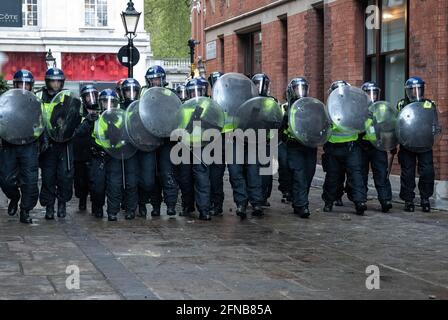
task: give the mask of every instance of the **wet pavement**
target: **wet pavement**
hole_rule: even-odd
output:
[[[423,213],[418,210],[414,213],[404,213],[400,203],[388,214],[380,213],[377,201],[370,200],[367,215],[361,218],[353,214],[353,206],[346,201],[346,207],[336,208],[333,213],[321,213],[320,189],[313,188],[311,199],[312,218],[305,221],[293,215],[289,204],[282,203],[278,192],[274,192],[264,218],[250,218],[242,223],[235,215],[229,184],[226,181],[226,202],[225,215],[210,222],[180,217],[171,219],[164,215],[160,218],[126,221],[122,215],[117,223],[97,220],[88,213],[77,212],[77,199],[71,202],[66,220],[45,221],[43,208],[37,208],[31,213],[37,224],[30,226],[18,224],[18,217],[7,216],[5,199],[1,201],[0,220],[0,299],[448,299],[448,212]],[[380,274],[380,290],[367,290],[366,285],[366,268],[371,265],[378,266]],[[80,271],[80,289],[67,289],[67,267],[75,265]]]

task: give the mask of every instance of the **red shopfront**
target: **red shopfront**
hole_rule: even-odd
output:
[[[66,76],[67,81],[87,81],[110,82],[114,82],[119,79],[127,77],[127,69],[119,64],[115,54],[111,53],[62,53],[62,68]],[[46,52],[5,52],[8,58],[8,62],[3,66],[2,70],[4,75],[7,80],[12,80],[14,73],[20,69],[26,69],[32,72],[37,81],[43,81],[46,70],[45,58]]]

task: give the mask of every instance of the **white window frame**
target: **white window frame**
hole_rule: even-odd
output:
[[[34,0],[22,0],[22,27],[25,28],[31,29],[36,28],[38,28],[40,24],[40,8],[39,10],[40,4],[40,0],[36,0],[36,4],[35,5],[30,3]],[[28,5],[30,5],[35,6],[36,12],[36,24],[34,25],[29,25],[26,23],[30,20],[28,20],[28,13],[27,9]]]
[[[84,9],[84,27],[87,28],[107,28],[109,24],[108,9],[108,0],[88,0],[89,2],[93,1],[94,11],[94,24],[92,25],[88,24],[88,21],[86,16],[87,12],[87,7],[86,0],[83,1]],[[104,25],[100,25],[98,24],[99,20],[98,11],[99,4],[98,2],[100,1],[104,1],[105,3],[105,16],[106,24]],[[90,2],[88,6],[91,6]]]

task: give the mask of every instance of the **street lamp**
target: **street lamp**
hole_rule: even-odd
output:
[[[53,56],[50,48],[46,55],[45,62],[46,62],[47,70],[52,68],[56,68],[56,60]]]
[[[123,11],[121,14],[123,25],[125,29],[126,35],[128,39],[128,60],[129,58],[128,65],[128,77],[131,78],[133,77],[133,50],[135,49],[133,45],[133,40],[136,36],[136,31],[139,20],[141,13],[136,11],[133,4],[132,0],[130,0],[127,5],[126,11]]]

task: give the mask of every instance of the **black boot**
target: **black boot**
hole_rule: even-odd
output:
[[[185,206],[184,208],[183,206],[182,212],[178,215],[186,217],[191,217],[193,212],[195,211],[195,210],[194,206]]]
[[[258,217],[262,217],[264,215],[263,210],[264,209],[260,206],[253,206],[252,216]]]
[[[365,203],[355,203],[356,213],[357,215],[362,216],[363,216],[365,212],[367,209],[367,207]]]
[[[108,217],[108,221],[112,222],[116,222],[118,219],[116,214],[109,214]]]
[[[26,224],[32,224],[32,220],[29,215],[29,212],[30,211],[21,209],[20,212],[20,222]]]
[[[66,203],[64,202],[59,202],[58,200],[58,209],[57,214],[58,218],[65,218],[66,216]]]
[[[211,215],[214,216],[218,217],[222,217],[223,215],[223,210],[222,205],[214,205],[212,211]]]
[[[245,220],[247,218],[246,207],[245,205],[238,205],[237,208],[236,212],[237,216],[239,216],[241,220]]]
[[[79,211],[86,211],[87,209],[87,197],[81,197],[79,200]]]
[[[335,204],[334,205],[338,207],[343,207],[344,205],[342,199],[343,198],[338,198],[335,202]]]
[[[48,220],[54,220],[54,213],[55,215],[54,207],[53,205],[50,205],[46,206],[46,212],[45,219]]]
[[[135,212],[131,211],[133,212],[126,212],[125,217],[126,220],[134,220],[135,218]]]
[[[269,202],[267,201],[269,200],[264,200],[261,206],[264,207],[270,207],[271,206]]]
[[[160,215],[160,205],[153,205],[153,209],[151,213],[151,216],[154,217],[159,217]]]
[[[308,206],[304,206],[304,207],[295,208],[294,210],[294,214],[298,215],[300,218],[304,219],[308,219],[310,216],[311,215]]]
[[[384,213],[388,213],[393,206],[392,205],[391,201],[383,201],[385,202],[381,202],[382,212]]]
[[[170,216],[176,216],[176,211],[175,206],[171,206],[171,205],[167,207],[167,215]]]
[[[333,203],[331,202],[325,202],[325,205],[323,211],[326,212],[332,212],[333,210]]]
[[[17,214],[18,208],[18,200],[11,200],[8,206],[8,215],[11,216],[15,216]]]
[[[92,204],[92,214],[97,218],[103,218],[103,208],[101,206],[97,206]]]
[[[138,215],[140,217],[144,217],[144,219],[147,215],[147,209],[145,204],[139,204]]]
[[[413,202],[405,202],[405,204],[404,211],[407,212],[414,212],[415,210],[415,206]]]
[[[421,203],[422,211],[426,213],[432,212],[431,211],[431,207],[429,199],[421,199]]]
[[[210,221],[211,219],[210,213],[208,212],[200,212],[199,216],[199,220],[206,221]]]

